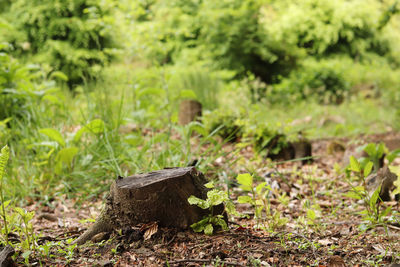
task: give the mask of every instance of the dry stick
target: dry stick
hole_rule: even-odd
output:
[[[169,262],[167,263],[171,264],[175,264],[187,262],[193,262],[208,263],[214,261],[210,259],[180,259],[182,260],[177,260]],[[219,261],[217,262],[226,265],[241,266],[245,267],[247,265],[239,264],[241,263],[231,262],[223,261]]]

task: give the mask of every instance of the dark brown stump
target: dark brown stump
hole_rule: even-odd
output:
[[[207,194],[207,189],[204,185],[207,181],[202,173],[197,171],[194,167],[187,167],[185,168],[173,168],[121,178],[113,182],[105,206],[95,224],[77,239],[75,243],[80,244],[84,243],[95,235],[102,232],[109,232],[115,229],[120,229],[127,226],[134,226],[141,223],[157,222],[159,226],[187,229],[190,225],[202,219],[209,212],[196,206],[193,206],[188,203],[188,197],[192,195],[206,200]],[[221,205],[215,209],[215,214],[222,214],[224,207]]]
[[[15,264],[11,257],[14,255],[15,251],[10,245],[7,245],[0,253],[0,267],[8,267],[15,266]]]
[[[195,120],[202,115],[202,107],[201,103],[195,100],[184,100],[180,103],[179,116],[179,122],[181,125],[185,125]]]

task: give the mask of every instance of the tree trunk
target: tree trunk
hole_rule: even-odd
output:
[[[179,122],[181,125],[185,125],[195,120],[202,115],[202,107],[201,103],[195,100],[184,100],[180,103],[179,118]]]

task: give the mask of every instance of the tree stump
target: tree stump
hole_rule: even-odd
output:
[[[196,206],[192,206],[188,202],[189,195],[193,195],[206,200],[208,190],[204,185],[207,181],[202,173],[198,171],[193,167],[187,167],[185,168],[171,168],[148,173],[135,175],[124,178],[120,177],[112,183],[105,205],[95,224],[77,239],[74,242],[78,244],[82,244],[97,234],[103,232],[109,232],[115,229],[125,228],[127,226],[134,226],[141,223],[157,222],[159,226],[187,229],[190,225],[202,219],[209,212]],[[224,210],[223,204],[214,209],[214,214],[222,214]]]
[[[8,267],[15,266],[15,264],[12,258],[11,258],[14,253],[15,255],[15,250],[9,245],[7,245],[0,253],[0,267]]]
[[[201,117],[202,113],[202,107],[201,103],[195,100],[184,100],[180,103],[179,116],[179,122],[181,125],[185,125],[195,120],[196,118]]]

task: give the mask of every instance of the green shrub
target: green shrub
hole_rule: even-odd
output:
[[[211,133],[216,132],[216,134],[222,138],[227,141],[235,141],[239,138],[243,136],[243,126],[240,119],[234,115],[225,113],[227,111],[220,110],[216,110],[203,116],[203,122],[207,130]]]
[[[384,55],[389,52],[388,41],[383,39],[379,21],[382,15],[382,10],[385,4],[372,0],[340,0],[336,1],[322,0],[306,0],[304,1],[273,1],[273,4],[264,6],[262,12],[262,21],[265,28],[271,39],[277,42],[282,43],[291,47],[291,49],[300,50],[310,55],[319,56],[326,56],[336,54],[345,54],[353,58],[365,57],[369,53]]]
[[[34,61],[41,63],[48,63],[55,70],[64,72],[69,77],[68,84],[71,86],[81,83],[85,80],[97,77],[101,67],[110,60],[111,49],[114,45],[111,33],[110,21],[106,21],[109,9],[97,0],[75,0],[71,1],[49,0],[15,0],[12,4],[8,13],[4,15],[13,26],[13,30],[4,33],[6,41],[12,43],[17,51],[24,54],[28,53],[34,57]]]
[[[198,62],[216,69],[223,69],[234,70],[240,77],[250,71],[265,80],[270,81],[277,75],[287,72],[294,66],[297,55],[295,55],[278,43],[270,43],[259,22],[259,13],[262,1],[254,0],[243,1],[239,0],[232,0],[214,1],[210,0],[200,1],[190,1],[176,0],[174,1],[155,1],[146,7],[147,16],[143,17],[143,8],[135,8],[134,15],[137,22],[133,39],[134,43],[133,47],[136,54],[142,54],[151,61],[155,60],[160,64],[170,63],[182,65],[186,67]]]
[[[55,85],[54,81],[49,80],[44,76],[45,74],[38,66],[32,65],[23,65],[17,60],[13,58],[6,52],[0,52],[0,120],[5,120],[6,118],[27,119],[31,120],[37,110],[37,106],[44,97],[51,101],[52,101],[50,96],[55,90]]]
[[[281,99],[285,98],[290,95],[291,100],[304,99],[312,97],[316,98],[318,102],[326,104],[331,104],[333,103],[340,104],[348,94],[350,90],[350,86],[345,77],[341,65],[344,63],[340,60],[324,60],[318,61],[311,60],[304,62],[303,67],[296,71],[293,71],[288,78],[283,79],[281,83],[273,87],[271,94],[278,94],[278,97],[282,97]]]

